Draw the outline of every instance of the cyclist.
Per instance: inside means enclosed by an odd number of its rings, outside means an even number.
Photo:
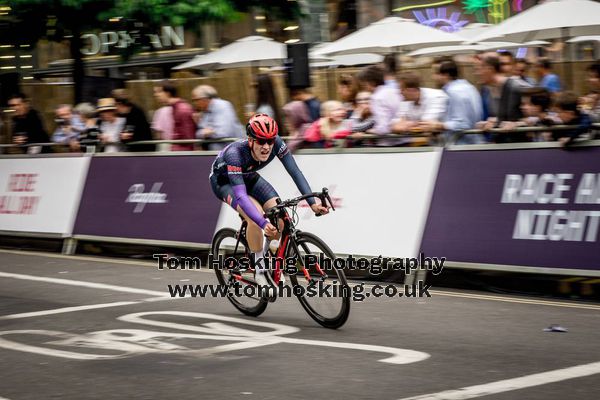
[[[280,160],[300,191],[303,195],[313,192],[286,145],[278,134],[277,122],[265,114],[257,114],[251,117],[246,127],[247,138],[230,144],[220,152],[213,163],[209,179],[214,193],[221,200],[227,203],[237,211],[248,223],[246,234],[249,247],[254,256],[255,280],[260,286],[273,286],[264,266],[263,258],[269,247],[270,240],[279,238],[277,230],[264,216],[263,212],[276,205],[279,197],[274,188],[256,172],[269,164],[276,156]],[[315,215],[323,215],[329,212],[328,208],[316,203],[315,198],[310,198],[308,201]],[[263,245],[263,229],[267,239]]]

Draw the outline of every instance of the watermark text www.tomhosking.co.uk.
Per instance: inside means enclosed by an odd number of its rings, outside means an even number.
[[[329,283],[319,281],[306,286],[296,284],[292,286],[285,285],[281,282],[275,286],[276,297],[315,297],[324,298],[347,297],[355,301],[361,302],[368,298],[378,298],[382,297],[393,298],[418,298],[431,297],[429,290],[432,285],[426,285],[421,281],[412,285],[375,284],[368,287],[363,283],[348,285],[334,280]],[[180,297],[200,298],[217,297],[255,297],[272,296],[271,287],[267,286],[242,285],[238,280],[233,285],[187,284],[168,285],[169,293],[171,298]]]
[[[429,270],[433,275],[438,275],[442,272],[446,258],[426,257],[424,253],[419,253],[419,257],[402,258],[380,257],[357,257],[350,255],[344,258],[339,257],[329,258],[321,253],[320,255],[304,254],[300,263],[297,257],[278,258],[268,257],[263,260],[264,266],[269,269],[274,269],[277,264],[288,274],[298,273],[298,263],[309,269],[318,266],[325,269],[335,268],[340,269],[369,271],[372,275],[378,275],[386,271],[403,271],[407,274],[419,269]],[[203,268],[202,260],[198,257],[172,257],[167,254],[154,254],[153,258],[158,260],[158,269],[181,270]],[[206,267],[213,269],[222,269],[236,267],[246,269],[254,266],[254,256],[246,257],[227,257],[223,255],[217,255],[209,254]]]

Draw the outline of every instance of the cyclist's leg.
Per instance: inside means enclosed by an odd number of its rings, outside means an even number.
[[[236,202],[234,190],[227,180],[220,180],[214,176],[211,176],[210,180],[212,189],[215,195],[221,200],[229,205],[241,215],[248,223],[246,235],[246,238],[251,251],[255,252],[262,248],[262,230],[255,222],[251,220]],[[258,202],[252,196],[248,191],[250,199],[256,208],[262,213],[262,208]]]
[[[277,204],[278,194],[271,184],[259,175],[257,174],[255,179],[251,183],[248,188],[248,192],[251,197],[257,200],[261,207],[261,212],[266,211]],[[280,238],[280,233],[278,233],[274,236],[268,238],[269,240],[278,239]],[[283,230],[283,221],[279,221],[279,230]]]
[[[260,175],[256,174],[247,186],[248,194],[258,202],[254,204],[260,207],[261,212],[266,210],[276,204],[276,200],[279,196],[273,187],[263,178]],[[267,274],[264,274],[265,270],[261,269],[261,265],[257,265],[256,272],[256,280],[260,285],[267,283],[271,286],[273,283]],[[268,237],[264,243],[259,253],[255,253],[257,260],[268,254],[269,245],[272,239],[276,238],[278,239],[280,235],[278,234],[273,237]],[[262,245],[263,234],[262,230],[258,232],[257,239],[260,239]],[[280,221],[280,232],[283,228],[283,221]]]
[[[241,208],[240,206],[236,204],[236,210],[248,223],[246,231],[246,238],[251,251],[255,253],[259,252],[263,247],[263,230],[250,218],[246,214]],[[257,200],[250,195],[248,196],[257,210],[262,213],[262,208]]]
[[[250,218],[247,215],[237,203],[235,199],[235,194],[232,187],[227,180],[220,180],[211,175],[211,186],[216,196],[223,201],[228,204],[242,216],[247,223],[246,234],[246,238],[249,249],[254,255],[256,260],[263,258],[263,230]],[[257,173],[253,178],[246,182],[246,187],[249,198],[258,211],[262,214],[262,207],[260,202],[253,197],[251,191],[259,177]],[[255,266],[262,270],[261,265]]]
[[[248,193],[262,205],[260,210],[266,211],[277,204],[277,200],[279,196],[271,184],[258,174],[257,173],[248,186]],[[279,224],[279,232],[272,236],[267,237],[263,244],[262,250],[262,254],[268,254],[269,246],[272,240],[279,240],[284,224],[280,219]],[[261,241],[262,239],[262,231],[261,234]]]

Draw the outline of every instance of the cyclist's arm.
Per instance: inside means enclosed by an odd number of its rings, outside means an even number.
[[[311,193],[312,191],[306,179],[301,171],[298,167],[291,153],[282,139],[278,136],[276,140],[274,150],[284,166],[289,175],[291,176],[301,194],[304,195]],[[314,198],[306,199],[310,205],[317,204]]]
[[[264,218],[263,214],[259,212],[254,204],[250,199],[247,193],[245,184],[242,173],[242,169],[238,162],[236,162],[236,157],[230,156],[226,153],[224,159],[227,164],[227,172],[230,183],[234,192],[236,202],[248,217],[253,221],[262,229],[270,222]]]

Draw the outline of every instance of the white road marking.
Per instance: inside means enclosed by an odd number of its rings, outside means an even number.
[[[459,389],[446,391],[401,399],[402,400],[463,400],[521,389],[583,377],[600,373],[600,362],[596,362],[562,369],[554,370],[536,374],[484,384],[466,387]]]
[[[352,343],[337,342],[313,340],[288,338],[282,338],[281,342],[296,344],[300,344],[318,346],[322,346],[345,349],[360,350],[375,352],[382,352],[391,354],[393,356],[380,359],[376,361],[393,364],[408,364],[424,360],[430,357],[428,353],[412,350],[375,345],[368,345]]]
[[[131,305],[139,303],[138,301],[121,301],[123,302],[118,302],[80,306],[66,307],[62,308],[39,311],[22,313],[0,316],[0,320],[18,319],[42,316],[49,315],[72,312],[95,309],[114,307],[126,305]]]
[[[128,287],[104,284],[82,281],[43,277],[19,274],[0,272],[0,277],[12,278],[16,279],[38,281],[50,283],[67,285],[84,287],[103,290],[107,290],[130,293],[157,296],[155,297],[132,301],[125,301],[106,303],[86,305],[66,307],[54,309],[14,314],[0,316],[0,320],[6,320],[28,318],[82,311],[138,304],[146,302],[151,302],[184,299],[179,297],[170,297],[169,293]]]
[[[170,296],[168,293],[143,289],[107,284],[97,283],[84,281],[70,280],[65,279],[44,277],[12,273],[0,272],[0,277],[11,278],[17,279],[59,284],[66,285],[83,287],[95,289],[108,290],[120,292],[139,294],[162,297]]]
[[[141,330],[143,329],[116,329],[76,334],[67,332],[46,330],[17,330],[0,332],[0,348],[49,356],[80,360],[99,360],[116,359],[151,353],[170,353],[177,352],[195,356],[212,356],[220,353],[243,350],[265,346],[281,344],[290,344],[316,346],[381,353],[387,356],[377,361],[395,364],[407,364],[421,361],[431,357],[428,353],[405,349],[384,346],[326,341],[297,339],[282,336],[300,332],[299,328],[285,325],[204,313],[176,311],[151,311],[124,315],[116,319],[120,321],[176,330],[174,332]],[[199,348],[188,347],[191,339],[231,342],[211,347]],[[187,319],[190,323],[170,322],[153,319],[153,317],[163,318],[167,316],[178,317],[178,320]],[[186,347],[173,342],[177,339],[186,339]],[[38,343],[32,343],[32,338]],[[56,348],[60,346],[67,349]]]
[[[85,256],[67,255],[52,253],[38,252],[15,250],[10,250],[0,249],[0,253],[30,256],[64,259],[67,260],[76,260],[83,261],[100,262],[108,264],[117,264],[134,265],[150,267],[157,267],[157,263],[148,261],[148,262],[129,260],[123,260],[115,258]]]
[[[14,331],[6,331],[0,332],[0,348],[11,349],[18,351],[77,360],[105,360],[122,358],[135,353],[132,350],[136,344],[109,343],[100,341],[93,342],[84,335],[78,335],[60,331],[40,330],[16,330]],[[79,347],[92,347],[103,350],[103,353],[110,349],[118,353],[114,354],[91,354],[78,352],[74,352],[21,343],[3,338],[6,336],[13,335],[21,339],[30,334],[38,338],[44,336],[56,339],[60,339],[64,342],[70,340],[77,341]],[[47,341],[43,344],[50,344],[54,345],[61,344],[60,340],[52,342]],[[143,348],[143,346],[138,346],[138,348]]]
[[[177,298],[165,297],[155,297],[151,298],[135,301],[125,301],[109,303],[95,304],[90,305],[76,306],[53,309],[31,312],[13,314],[0,316],[0,320],[18,319],[43,316],[81,311],[115,307],[138,304],[146,302],[152,302],[170,300],[177,300],[182,298],[176,297]]]

